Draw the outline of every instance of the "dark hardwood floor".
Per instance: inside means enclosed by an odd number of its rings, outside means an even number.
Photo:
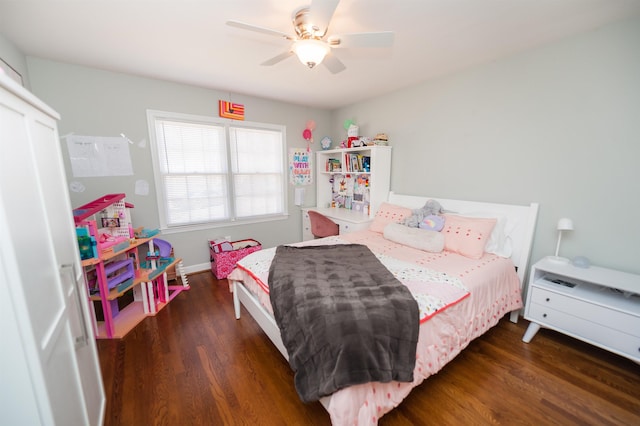
[[[300,402],[294,389],[292,372],[286,362],[246,311],[240,321],[234,320],[232,302],[226,280],[217,281],[210,272],[189,275],[190,290],[182,293],[154,317],[146,318],[122,340],[98,340],[98,346],[107,400],[105,425],[330,425],[329,416],[319,403],[305,404]],[[522,319],[514,325],[505,316],[497,326],[475,341],[454,360],[412,392],[396,409],[381,418],[379,425],[640,425],[640,365],[626,359],[549,330],[541,330],[529,345],[520,341],[528,323]]]

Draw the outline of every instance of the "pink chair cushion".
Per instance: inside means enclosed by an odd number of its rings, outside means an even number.
[[[311,231],[314,236],[318,238],[321,238],[330,236],[339,235],[339,226],[329,218],[313,210],[308,210],[311,226]]]

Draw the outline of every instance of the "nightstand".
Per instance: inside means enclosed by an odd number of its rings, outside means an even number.
[[[532,266],[526,300],[524,317],[531,322],[522,340],[528,344],[541,327],[552,329],[610,351],[640,363],[640,275],[631,274],[595,266],[588,268],[579,268],[569,264],[561,264],[545,258]]]

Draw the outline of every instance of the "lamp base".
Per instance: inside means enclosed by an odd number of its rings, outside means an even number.
[[[567,258],[556,256],[547,256],[545,259],[550,261],[554,263],[563,264],[569,264],[570,262],[571,261]]]

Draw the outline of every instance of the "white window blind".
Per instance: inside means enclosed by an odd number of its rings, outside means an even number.
[[[273,130],[249,129],[234,127],[230,129],[232,158],[233,187],[235,195],[236,216],[243,218],[259,215],[267,215],[281,213],[284,202],[284,194],[282,190],[284,183],[283,139],[281,133]]]
[[[148,116],[151,138],[159,206],[161,210],[161,224],[163,228],[228,222],[239,220],[253,220],[285,214],[284,126],[240,122],[226,123],[211,118],[155,111],[149,111]]]

